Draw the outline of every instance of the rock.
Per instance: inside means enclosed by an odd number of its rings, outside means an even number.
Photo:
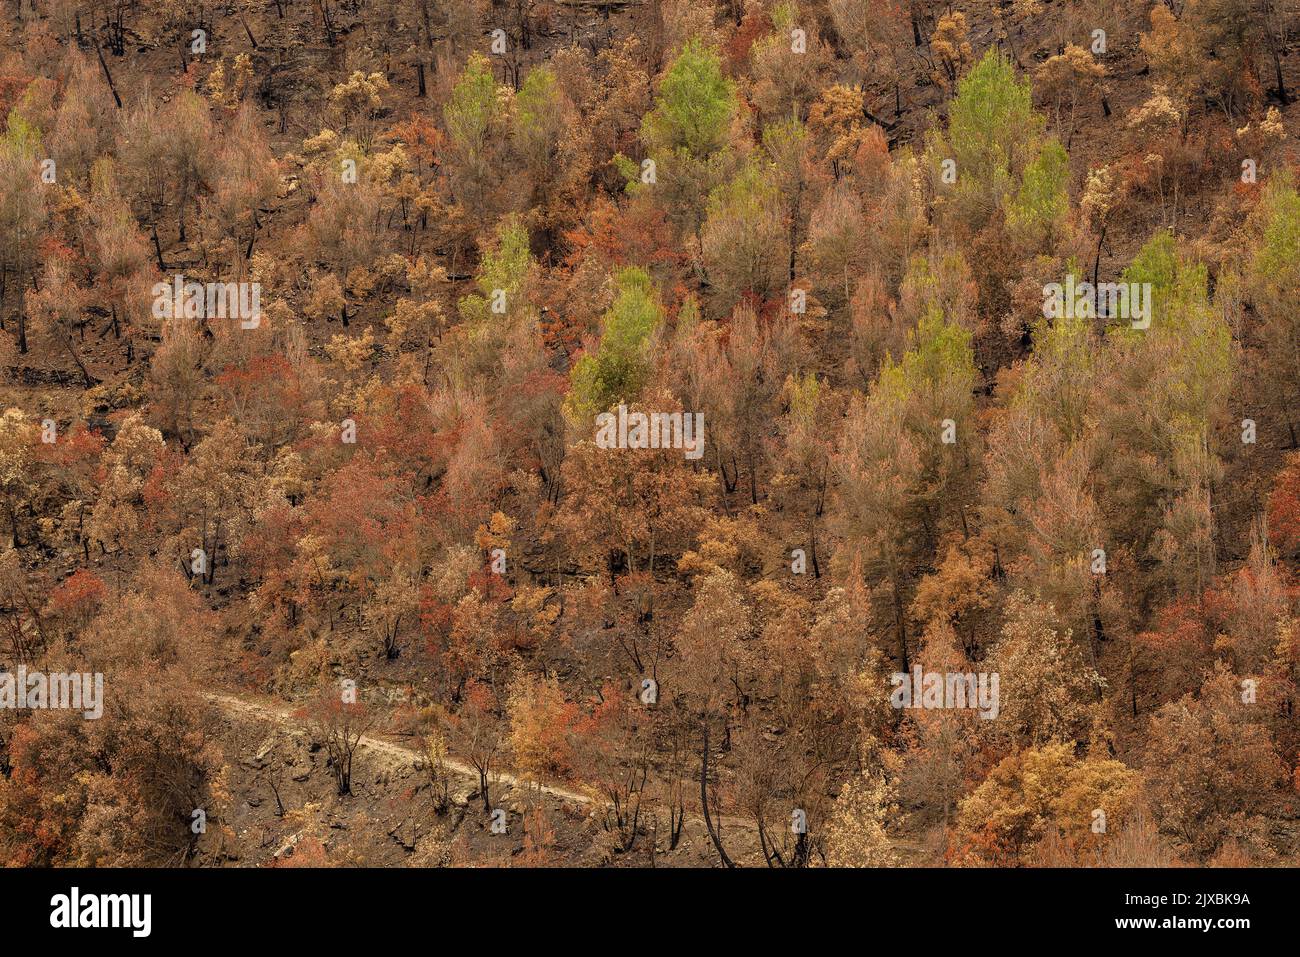
[[[417,831],[413,821],[406,819],[399,822],[387,831],[388,835],[400,844],[407,852],[415,850],[417,839]]]
[[[268,762],[268,756],[273,749],[275,744],[275,737],[271,736],[264,741],[254,756],[242,758],[241,764],[256,770],[260,770],[266,766]]]

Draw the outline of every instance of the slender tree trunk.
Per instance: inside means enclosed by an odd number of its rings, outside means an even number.
[[[117,108],[122,109],[122,103],[109,69],[103,56],[102,50],[96,37],[95,43],[95,47],[98,59],[103,71]]]
[[[710,813],[707,788],[709,743],[709,730],[707,718],[702,721],[702,744],[700,782],[702,811],[707,831],[724,866],[728,868],[735,868],[734,864],[726,852],[714,827]]]
[[[159,270],[165,272],[166,268],[164,261],[156,226],[156,224],[152,226],[152,240],[155,252]]]
[[[1098,281],[1099,271],[1099,262],[1106,232],[1106,226],[1103,221],[1100,231],[1094,259],[1093,285],[1095,290]]]

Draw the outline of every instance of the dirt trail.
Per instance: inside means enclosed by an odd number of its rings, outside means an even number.
[[[306,734],[306,722],[296,717],[290,707],[260,702],[227,694],[205,692],[203,696],[228,713],[241,714],[252,719],[273,724],[291,734]],[[530,787],[563,801],[590,806],[596,802],[592,795],[560,787],[522,780],[511,772],[499,771],[492,775],[493,782],[514,787]],[[401,766],[415,766],[424,759],[418,750],[372,736],[364,735],[359,740],[359,748],[385,757]],[[920,857],[926,849],[920,844],[909,841],[890,841],[892,846],[904,859]],[[478,771],[468,764],[447,757],[445,764],[453,772],[478,782]],[[723,827],[757,830],[749,818],[731,816],[714,817]],[[697,824],[704,823],[701,817],[689,815],[687,819]]]
[[[272,723],[292,733],[305,733],[305,722],[295,717],[291,708],[262,703],[230,695],[207,692],[203,696],[229,713],[239,713],[258,720]],[[402,765],[415,766],[424,759],[418,750],[372,736],[364,735],[359,740],[359,748],[382,755]],[[528,786],[565,801],[586,804],[594,803],[590,795],[558,787],[522,781],[510,772],[493,772],[491,778],[494,782],[512,787]],[[477,781],[479,771],[465,763],[447,757],[445,763],[449,770]]]

